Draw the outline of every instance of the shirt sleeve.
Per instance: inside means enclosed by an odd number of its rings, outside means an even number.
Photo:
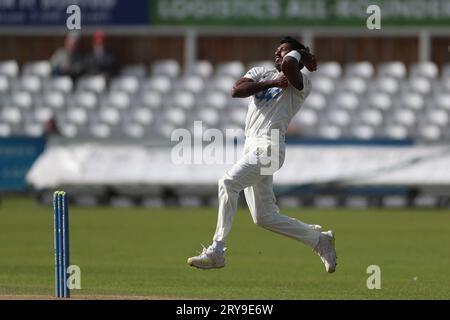
[[[255,67],[251,69],[243,76],[246,78],[248,78],[254,80],[255,82],[259,82],[264,72],[264,67]]]

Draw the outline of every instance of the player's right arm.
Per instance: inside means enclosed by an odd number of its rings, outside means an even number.
[[[286,88],[288,85],[288,81],[286,77],[282,74],[276,79],[266,80],[264,76],[266,71],[264,67],[254,67],[247,72],[244,76],[235,83],[231,91],[231,96],[238,98],[245,98],[256,94],[257,93],[268,89],[274,87]]]
[[[231,91],[231,96],[234,98],[243,98],[251,96],[257,93],[268,89],[274,87],[286,88],[288,84],[287,78],[283,75],[274,80],[270,80],[257,82],[251,78],[243,77],[238,80],[234,85]]]

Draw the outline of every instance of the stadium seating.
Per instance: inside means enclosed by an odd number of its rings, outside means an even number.
[[[21,67],[14,61],[0,61],[0,136],[24,135],[38,136],[44,133],[44,124],[54,117],[59,125],[61,134],[66,137],[98,138],[125,137],[139,139],[158,139],[170,137],[171,131],[177,128],[191,128],[194,120],[202,120],[206,128],[217,128],[221,130],[244,125],[248,99],[232,99],[229,93],[234,82],[253,66],[273,67],[273,61],[256,61],[245,65],[239,61],[231,61],[213,66],[209,61],[199,61],[188,70],[183,70],[175,60],[154,61],[151,66],[137,65],[124,66],[116,77],[108,79],[100,75],[80,77],[75,83],[68,77],[52,77],[49,63],[45,61],[30,61]],[[366,140],[376,138],[401,139],[409,138],[425,141],[440,141],[450,138],[450,65],[444,65],[440,70],[433,62],[419,63],[407,66],[400,62],[387,62],[375,66],[368,62],[355,62],[344,65],[334,62],[323,62],[315,73],[309,73],[314,89],[300,112],[294,118],[288,134],[306,137],[333,139],[350,138]]]

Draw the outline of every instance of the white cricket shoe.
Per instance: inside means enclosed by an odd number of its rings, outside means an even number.
[[[224,253],[216,252],[211,246],[207,248],[203,247],[202,253],[200,255],[188,258],[187,263],[191,266],[202,269],[206,269],[221,268],[225,266],[225,262]]]
[[[334,273],[337,265],[337,257],[335,247],[335,239],[333,231],[329,231],[325,232],[321,232],[317,246],[313,250],[318,254],[325,266],[326,271],[329,273]]]

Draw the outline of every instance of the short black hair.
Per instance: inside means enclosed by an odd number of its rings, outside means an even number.
[[[280,42],[280,44],[282,44],[286,43],[290,44],[293,50],[297,50],[306,49],[306,48],[304,45],[294,38],[290,36],[285,36],[287,37],[282,38]]]

